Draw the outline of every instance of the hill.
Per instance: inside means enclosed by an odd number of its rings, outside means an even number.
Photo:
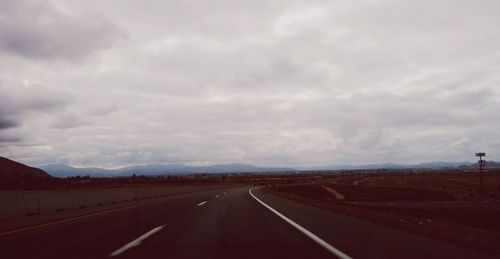
[[[34,184],[44,183],[53,177],[41,169],[31,167],[11,160],[0,156],[0,187],[4,188],[7,187],[17,187]]]

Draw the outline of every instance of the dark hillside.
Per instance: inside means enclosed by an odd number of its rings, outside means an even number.
[[[53,177],[41,169],[31,167],[11,160],[0,156],[0,188],[4,188],[19,187],[25,186],[46,183]]]

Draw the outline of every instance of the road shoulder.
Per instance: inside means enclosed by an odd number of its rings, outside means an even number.
[[[439,241],[426,237],[417,235],[393,228],[357,218],[329,210],[308,205],[280,197],[265,191],[261,188],[257,188],[254,193],[258,197],[278,211],[295,221],[339,249],[356,258],[473,258],[492,258],[486,254]]]

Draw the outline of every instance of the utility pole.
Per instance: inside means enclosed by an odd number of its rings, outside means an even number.
[[[478,164],[479,162],[479,166],[480,182],[480,191],[483,192],[484,192],[484,188],[483,173],[483,168],[485,165],[485,160],[482,159],[483,156],[487,156],[486,155],[484,152],[480,152],[475,154],[476,157],[479,157]]]

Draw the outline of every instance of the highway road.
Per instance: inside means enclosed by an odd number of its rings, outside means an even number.
[[[264,193],[258,188],[238,187],[170,196],[160,201],[143,203],[137,206],[59,222],[28,229],[0,234],[0,258],[197,258],[398,258],[490,258],[486,254],[419,236],[333,212],[311,207]]]

